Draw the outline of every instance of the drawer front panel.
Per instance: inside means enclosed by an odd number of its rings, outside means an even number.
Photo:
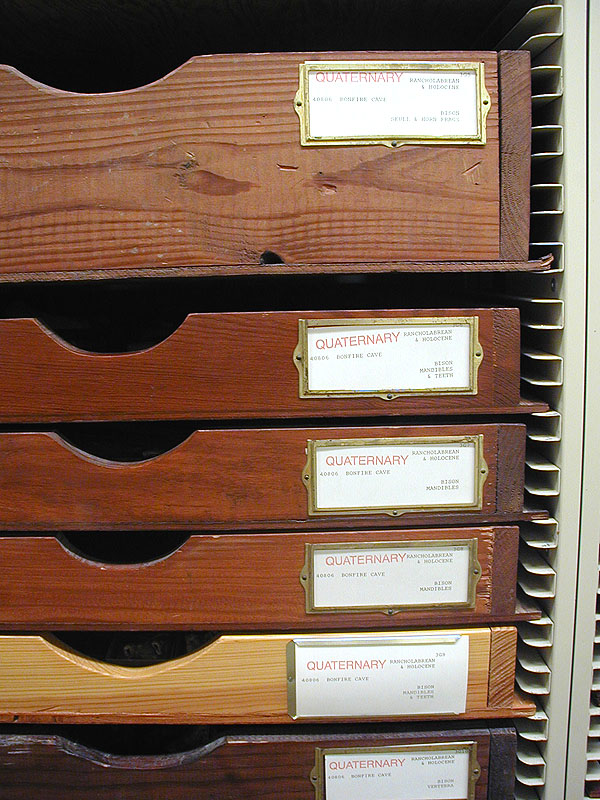
[[[31,81],[9,67],[0,69],[0,93],[5,109],[0,134],[6,204],[0,208],[0,268],[3,274],[118,270],[147,272],[189,265],[258,265],[265,251],[289,264],[340,262],[373,261],[373,241],[377,241],[377,262],[412,260],[497,260],[502,257],[498,72],[497,52],[368,52],[217,55],[195,58],[153,84],[125,93],[82,95],[58,91]],[[299,65],[307,61],[364,60],[482,62],[490,100],[485,145],[427,144],[391,148],[380,145],[324,147],[301,146],[299,121],[293,101],[299,85]],[[513,94],[501,107],[506,126],[527,124],[527,107]],[[521,162],[502,179],[514,183],[514,175],[529,168],[525,142]],[[512,223],[519,236],[518,258],[526,260],[522,231]],[[529,61],[521,57],[516,64],[526,78]],[[522,225],[523,209],[510,209]],[[505,258],[514,259],[514,248],[508,248]],[[502,190],[503,206],[511,202]],[[40,130],[45,146],[40,154]]]
[[[172,451],[151,460],[126,464],[98,459],[68,446],[52,433],[0,433],[0,527],[10,530],[244,528],[323,528],[324,521],[333,528],[408,526],[416,522],[421,525],[514,521],[522,518],[525,426],[511,424],[482,424],[478,425],[348,428],[222,430],[197,431]],[[460,441],[462,436],[473,442],[481,454],[482,484],[475,487],[475,502],[461,510],[446,510],[437,502],[429,510],[411,511],[402,506],[397,514],[379,508],[341,513],[309,509],[310,492],[305,485],[308,441],[361,440],[428,441],[430,445],[443,440]],[[427,455],[417,457],[422,491],[426,493]],[[443,467],[450,475],[453,465]]]
[[[69,551],[55,537],[0,537],[0,560],[5,565],[0,577],[0,616],[6,628],[25,630],[187,628],[194,627],[201,630],[276,629],[394,628],[400,625],[417,625],[481,623],[515,618],[515,589],[519,532],[517,527],[323,533],[301,533],[193,535],[171,555],[136,564],[112,564],[87,559],[81,550]],[[316,596],[310,604],[311,590],[319,586],[319,564],[324,564],[337,581],[342,599],[329,612],[319,609]],[[377,592],[388,575],[399,587],[387,595],[389,607],[376,600],[369,603],[377,608],[363,610],[353,604],[368,591]],[[443,548],[455,547],[460,543],[462,565],[466,548],[475,547],[476,559],[464,565],[470,574],[457,578],[455,562]],[[448,565],[438,567],[435,577],[422,576],[436,566],[410,566],[423,552],[431,563],[431,547]],[[147,537],[153,534],[109,534],[98,532],[95,537],[110,537],[116,559],[120,556],[118,539],[127,547],[127,537]],[[473,603],[456,602],[443,585],[452,582],[467,598],[467,586],[474,589]],[[405,581],[414,581],[409,594],[422,593],[423,600],[407,600]],[[313,561],[312,548],[321,548],[321,561]],[[77,533],[65,544],[78,548]]]
[[[4,689],[0,707],[0,721],[45,722],[168,722],[210,724],[291,723],[297,715],[289,698],[289,644],[299,638],[292,634],[222,635],[199,651],[165,663],[141,667],[127,667],[95,660],[66,647],[53,637],[6,634],[0,637],[0,677]],[[389,648],[396,636],[409,644],[416,638],[425,640],[430,654],[441,640],[467,638],[465,712],[447,712],[448,696],[439,695],[443,708],[438,714],[429,709],[427,713],[444,718],[467,718],[515,716],[532,713],[533,706],[513,697],[517,629],[510,627],[429,630],[403,634],[393,633],[312,634],[317,645],[334,649],[351,639],[359,668],[365,669],[365,652],[376,652],[367,645],[384,642]],[[364,713],[344,704],[349,713],[336,714],[336,718],[352,720],[364,717]],[[396,711],[396,716],[376,715],[381,719],[405,719],[420,714]],[[420,679],[412,673],[404,679],[411,685]],[[385,669],[397,672],[391,661]],[[454,677],[461,683],[464,676],[460,673]],[[398,696],[398,707],[406,701]]]
[[[269,734],[255,735],[231,731],[198,749],[161,756],[114,756],[76,743],[56,733],[32,735],[0,734],[0,762],[5,800],[27,800],[36,795],[52,800],[62,800],[66,784],[74,798],[92,795],[99,800],[113,800],[116,791],[123,800],[137,800],[142,795],[149,800],[179,800],[192,796],[198,800],[210,800],[217,796],[254,800],[258,796],[273,800],[283,797],[299,800],[315,800],[315,790],[310,777],[315,764],[315,749],[375,747],[446,745],[455,742],[475,743],[480,774],[475,784],[473,800],[511,800],[517,735],[513,728],[467,729],[458,727],[449,730],[403,731],[379,733],[348,733],[340,735],[327,730],[299,736]]]
[[[519,406],[520,355],[519,348],[519,313],[517,309],[230,313],[222,314],[191,314],[174,333],[162,343],[138,353],[111,355],[84,352],[70,346],[32,319],[0,320],[0,348],[3,353],[3,391],[0,400],[0,420],[4,422],[109,420],[302,417],[366,415],[476,413],[509,413],[537,410],[529,405]],[[363,396],[360,388],[344,397],[313,394],[300,397],[299,372],[310,357],[298,348],[300,319],[313,326],[319,319],[340,321],[349,337],[324,340],[341,346],[322,353],[328,365],[342,365],[352,382],[355,371],[356,339],[349,339],[362,319],[399,321],[427,319],[434,332],[457,319],[476,321],[475,345],[469,356],[458,342],[451,351],[451,359],[471,361],[475,394],[441,388],[436,392],[427,388],[401,396],[397,395],[411,383],[378,387],[381,397]],[[431,384],[442,363],[428,344],[420,344],[424,351],[416,365],[417,374],[427,372]],[[382,345],[357,348],[360,365],[383,360]],[[391,359],[399,345],[385,343]],[[377,340],[378,324],[372,325],[372,340]]]

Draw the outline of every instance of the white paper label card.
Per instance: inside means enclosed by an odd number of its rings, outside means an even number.
[[[483,62],[377,62],[373,61],[355,62],[333,61],[329,62],[306,62],[300,66],[300,84],[294,103],[301,122],[301,141],[302,145],[319,144],[337,145],[379,143],[398,146],[406,142],[419,143],[485,144],[485,124],[490,105],[490,97],[485,87]]]
[[[469,662],[469,636],[465,634],[431,634],[423,633],[373,637],[297,638],[288,643],[288,713],[294,718],[338,718],[381,717],[464,713],[466,708]]]
[[[477,760],[477,746],[475,742],[460,742],[402,745],[383,747],[331,748],[316,748],[314,769],[311,776],[316,788],[316,800],[473,800],[476,783],[481,773]]]
[[[299,344],[295,352],[295,362],[300,374],[300,396],[306,398],[322,396],[376,396],[388,400],[412,394],[477,394],[477,371],[483,359],[483,351],[478,341],[478,317],[459,317],[455,318],[428,318],[341,320],[299,320]]]
[[[307,591],[307,612],[379,610],[391,613],[398,609],[449,607],[474,607],[476,584],[482,572],[477,559],[477,538],[468,540],[387,542],[383,543],[306,544],[306,563],[300,578]]]
[[[307,463],[302,477],[308,491],[309,514],[327,514],[386,513],[394,516],[408,511],[451,510],[473,510],[482,508],[483,487],[488,471],[483,455],[483,435],[449,437],[412,437],[373,439],[307,440]]]

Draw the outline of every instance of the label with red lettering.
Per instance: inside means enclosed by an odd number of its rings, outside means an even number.
[[[446,744],[420,744],[381,748],[318,749],[316,755],[315,777],[317,781],[317,798],[325,800],[470,800],[480,772],[476,759],[476,744],[472,742],[458,742]]]
[[[490,107],[490,97],[485,88],[483,63],[477,62],[306,62],[300,66],[300,88],[295,99],[295,109],[301,120],[301,144],[362,144],[379,142],[395,146],[406,142],[472,144],[485,144],[485,120]]]
[[[469,636],[464,634],[443,634],[435,633],[378,635],[373,637],[297,638],[288,644],[288,711],[293,718],[360,717],[387,717],[429,714],[460,714],[466,710],[469,655]]]
[[[474,318],[461,318],[457,321],[438,321],[428,318],[423,320],[413,319],[399,322],[371,320],[342,321],[338,324],[317,325],[309,320],[306,329],[306,384],[303,395],[307,397],[314,395],[380,396],[387,400],[405,394],[449,393],[472,394],[477,393],[477,369],[482,358],[482,350],[477,341],[477,329]]]
[[[363,512],[397,514],[407,511],[477,509],[482,507],[482,486],[487,474],[487,468],[483,459],[483,435],[457,437],[433,437],[360,440],[335,440],[307,441],[308,461],[303,478],[309,492],[309,513],[314,514]]]
[[[476,559],[477,539],[447,541],[424,541],[380,543],[306,545],[308,552],[308,573],[305,578],[308,585],[308,612],[344,610],[390,609],[445,606],[473,607],[475,600],[475,589],[480,570]]]

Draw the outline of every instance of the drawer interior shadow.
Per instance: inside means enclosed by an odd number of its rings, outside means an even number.
[[[67,443],[89,455],[110,461],[128,463],[145,461],[171,451],[184,442],[193,432],[197,426],[189,422],[147,423],[142,422],[130,423],[85,424],[55,426],[56,433]]]
[[[267,311],[276,308],[281,311],[405,308],[449,308],[449,298],[459,298],[462,307],[486,307],[490,305],[490,289],[511,278],[497,274],[392,274],[363,275],[292,275],[188,279],[180,281],[167,278],[161,279],[4,285],[0,299],[0,318],[34,318],[66,344],[91,353],[131,353],[150,348],[163,342],[180,327],[190,313]]]
[[[80,458],[91,457],[118,464],[133,464],[151,460],[168,453],[183,445],[197,430],[260,429],[271,427],[262,419],[226,420],[219,420],[107,422],[93,423],[40,424],[33,426],[0,425],[0,432],[8,433],[20,430],[54,432],[63,446],[75,448]],[[292,418],[287,420],[276,420],[277,429],[291,429],[308,427],[318,429],[339,424],[334,417],[322,417],[315,419]],[[434,426],[473,424],[479,420],[477,416],[458,415],[451,417],[442,415],[435,418]],[[351,421],[351,427],[368,426],[375,424],[398,424],[396,417],[383,415],[374,422],[372,418],[354,417]],[[421,424],[425,426],[431,423],[427,417],[404,415],[401,421],[403,425]],[[516,421],[509,415],[497,415],[493,420],[499,423]]]
[[[102,756],[155,756],[175,755],[182,759],[191,760],[202,757],[202,748],[211,749],[227,736],[243,738],[258,737],[267,741],[282,737],[291,743],[303,738],[327,739],[333,744],[336,739],[357,738],[356,745],[361,745],[360,738],[364,736],[402,736],[417,735],[451,737],[454,730],[458,739],[465,733],[479,733],[483,735],[495,727],[502,731],[511,730],[504,721],[496,723],[486,720],[484,724],[470,721],[465,732],[465,722],[445,721],[441,727],[429,721],[415,721],[400,723],[363,723],[359,725],[339,722],[332,726],[309,724],[297,724],[291,735],[289,726],[275,725],[264,726],[258,725],[231,726],[106,724],[92,725],[19,725],[17,733],[26,736],[45,736],[60,737],[84,758],[88,755],[98,762],[103,762]],[[0,737],[15,735],[15,727],[0,723]],[[78,751],[78,747],[89,748],[90,753]],[[143,769],[139,761],[136,766]]]
[[[134,632],[76,631],[52,633],[52,638],[76,653],[107,664],[129,667],[143,667],[160,664],[180,658],[200,650],[218,638],[219,633],[188,631],[155,632],[141,631]]]
[[[181,548],[190,537],[189,533],[168,531],[163,532],[149,531],[137,532],[105,531],[100,534],[96,532],[72,532],[59,534],[57,538],[64,548],[84,560],[105,564],[117,565],[146,564],[167,558]]]
[[[515,0],[507,6],[505,0],[459,0],[445,4],[435,0],[424,0],[410,5],[386,0],[325,0],[308,4],[305,0],[188,0],[111,0],[97,5],[79,0],[23,0],[17,3],[4,3],[0,16],[0,62],[11,64],[35,79],[61,89],[82,92],[105,92],[141,86],[162,77],[192,56],[210,53],[230,53],[323,50],[382,49],[436,50],[445,49],[492,49],[505,31],[511,28],[530,6],[530,0]]]

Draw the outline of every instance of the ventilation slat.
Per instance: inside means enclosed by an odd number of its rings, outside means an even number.
[[[541,65],[532,67],[531,72],[532,96],[532,106],[535,111],[563,96],[563,78],[562,67],[559,65]]]
[[[547,551],[556,549],[558,542],[558,524],[555,518],[542,519],[522,524],[520,530],[522,539],[528,546],[533,548]]]
[[[522,380],[532,386],[552,388],[561,387],[563,383],[564,374],[563,369],[563,358],[555,354],[533,349],[522,348]]]
[[[532,453],[527,453],[525,465],[525,489],[527,493],[537,497],[557,497],[560,493],[560,471],[558,467],[551,462],[536,454]]]
[[[530,787],[517,782],[517,784],[515,787],[515,800],[539,800],[540,796],[534,789]]]
[[[546,742],[548,737],[548,717],[544,710],[538,707],[533,715],[529,717],[515,720],[515,725],[517,729],[519,737],[527,742],[531,741],[540,742]],[[523,744],[519,742],[519,749]]]
[[[527,622],[521,623],[519,627],[519,638],[526,644],[532,647],[545,648],[551,647],[553,643],[554,624],[551,618],[547,614],[543,613],[540,619]]]
[[[535,162],[556,158],[562,156],[564,152],[563,141],[563,127],[560,125],[540,125],[532,127],[532,161]]]
[[[540,599],[553,599],[555,596],[556,588],[555,579],[546,576],[532,575],[520,567],[518,573],[518,586],[529,596]]]
[[[562,215],[564,212],[564,188],[562,184],[546,183],[548,184],[535,184],[531,186],[531,215]]]
[[[543,786],[545,782],[546,772],[546,764],[540,753],[536,744],[532,742],[523,742],[517,753],[516,774],[517,779],[522,783],[528,786]]]
[[[548,239],[548,241],[531,241],[529,247],[530,258],[535,259],[540,258],[552,253],[553,259],[551,269],[544,271],[543,275],[550,275],[564,272],[564,243]]]
[[[586,775],[586,779],[591,780],[600,780],[600,764],[596,761],[597,762],[592,761],[588,766]]]
[[[498,49],[522,49],[529,50],[533,57],[538,55],[562,36],[563,32],[563,26],[562,7],[554,5],[542,5],[529,10],[524,16],[503,38],[498,45]]]
[[[516,680],[519,687],[524,691],[533,695],[546,695],[550,692],[551,682],[551,670],[541,656],[540,651],[519,643],[517,655]]]
[[[531,415],[527,428],[527,438],[529,442],[552,443],[557,443],[561,441],[562,435],[562,418],[560,413],[552,410],[545,412],[539,412]]]

